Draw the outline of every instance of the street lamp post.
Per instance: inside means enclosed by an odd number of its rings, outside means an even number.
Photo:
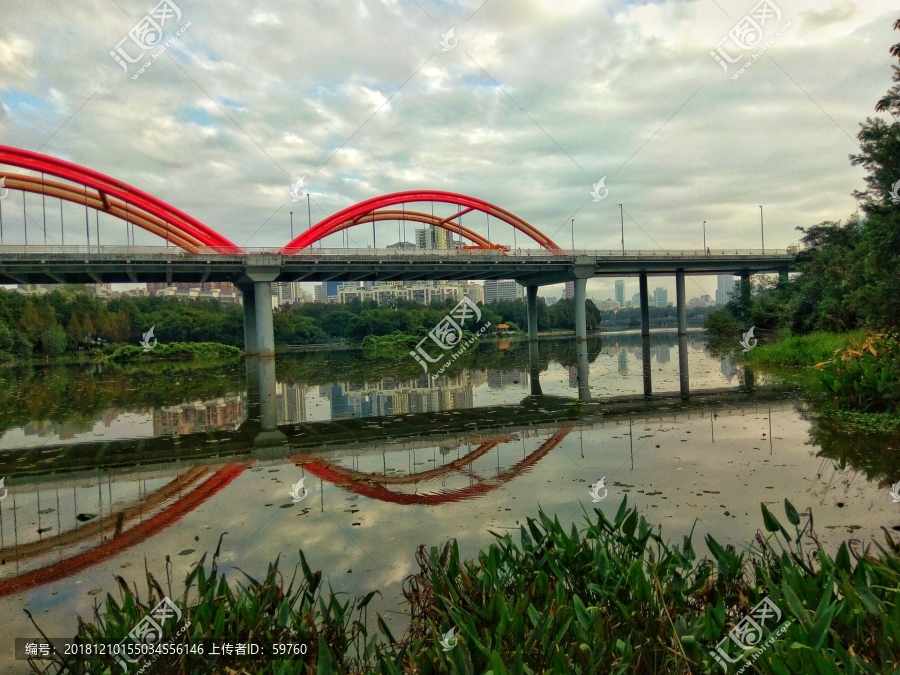
[[[290,213],[290,225],[291,241],[293,241],[294,237],[293,223],[292,216],[292,210]]]
[[[575,250],[574,237],[574,217],[571,222],[572,249],[573,251]]]
[[[621,230],[621,239],[622,255],[625,256],[624,239],[624,217],[623,204],[619,203],[620,208]]]
[[[759,206],[760,210],[761,233],[762,249],[762,253],[765,253],[764,233],[763,210],[763,206],[761,205]]]
[[[706,245],[705,225],[706,221],[703,221],[703,251],[705,252],[707,248]]]

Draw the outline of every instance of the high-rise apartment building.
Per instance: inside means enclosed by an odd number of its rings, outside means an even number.
[[[625,307],[625,290],[624,288],[625,284],[624,280],[615,280],[615,298],[620,308]]]
[[[514,300],[523,299],[524,296],[523,287],[513,280],[486,280],[484,284],[484,303],[488,304],[502,300]]]
[[[717,275],[717,288],[715,296],[717,306],[718,305],[724,305],[730,300],[735,288],[735,278],[733,274],[729,274],[725,275]]]
[[[667,306],[667,289],[662,287],[658,287],[654,290],[652,304],[659,308]]]

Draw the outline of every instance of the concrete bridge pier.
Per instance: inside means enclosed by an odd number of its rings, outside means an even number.
[[[577,279],[574,280],[575,302],[575,331],[576,341],[581,342],[586,341],[586,288],[587,278]]]
[[[677,332],[679,336],[686,335],[687,331],[686,309],[685,286],[685,274],[684,270],[676,270],[676,299],[677,321]]]
[[[255,290],[252,283],[237,286],[242,293],[245,355],[254,355],[258,354],[256,326],[256,311]]]
[[[242,291],[244,304],[243,308],[244,322],[245,354],[256,355],[265,358],[275,358],[275,347],[272,302],[272,283],[281,273],[280,265],[248,265],[242,277],[235,281],[235,285]]]
[[[536,342],[538,339],[537,294],[538,290],[538,286],[526,286],[527,300],[528,337],[530,342]]]
[[[641,308],[641,336],[649,336],[650,332],[649,305],[648,280],[646,272],[641,272],[639,276],[640,310]]]
[[[274,326],[272,302],[272,290],[271,281],[254,281],[256,346],[258,355],[261,357],[274,359],[275,353]]]

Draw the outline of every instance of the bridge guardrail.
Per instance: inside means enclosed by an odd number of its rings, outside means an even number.
[[[216,257],[234,257],[243,258],[249,256],[276,257],[286,260],[321,258],[383,259],[388,258],[407,259],[411,258],[432,259],[500,259],[519,258],[556,260],[560,258],[591,257],[607,260],[624,260],[638,258],[688,258],[757,257],[776,257],[793,258],[798,251],[793,247],[786,249],[718,249],[710,251],[683,249],[618,250],[574,250],[550,251],[546,249],[516,249],[506,252],[495,249],[390,249],[315,248],[303,249],[291,254],[284,254],[281,248],[248,248],[232,251],[204,247],[194,254],[175,247],[119,246],[78,246],[2,245],[0,249],[0,256],[7,257],[61,256],[116,257],[151,257],[187,259],[208,259]]]

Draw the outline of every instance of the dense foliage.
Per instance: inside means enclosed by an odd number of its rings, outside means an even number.
[[[121,296],[107,301],[98,298],[84,286],[63,286],[45,295],[24,295],[0,289],[0,355],[31,356],[54,356],[96,349],[107,349],[116,344],[138,344],[142,336],[153,326],[158,343],[189,342],[216,342],[237,346],[243,345],[243,319],[240,307],[223,305],[213,300],[196,300],[184,301],[174,298]]]
[[[839,350],[832,359],[820,364],[822,382],[831,402],[836,408],[878,413],[900,413],[900,340],[895,336],[871,335],[861,342]]]
[[[187,300],[174,298],[120,296],[108,301],[98,298],[85,286],[64,286],[45,295],[24,295],[0,289],[0,360],[33,356],[56,356],[94,350],[110,351],[118,344],[136,345],[151,326],[160,345],[179,342],[216,342],[237,347],[243,347],[243,309],[236,305],[225,305],[213,300]],[[274,318],[276,342],[280,344],[305,344],[344,340],[360,343],[368,336],[387,336],[398,333],[408,336],[421,336],[440,322],[456,303],[451,300],[425,307],[414,302],[401,300],[391,307],[379,306],[373,301],[342,304],[306,304],[293,306],[276,312]],[[507,322],[514,330],[527,325],[527,311],[524,301],[504,301],[481,307],[482,319],[496,325]],[[574,302],[566,299],[549,307],[539,298],[539,329],[574,330]],[[587,301],[587,322],[589,331],[600,327],[600,313],[592,302]]]
[[[142,348],[132,345],[121,345],[110,355],[109,360],[116,362],[138,362],[160,360],[183,360],[200,359],[204,361],[240,357],[243,351],[233,346],[210,342],[188,343],[175,342],[171,343],[157,344],[152,350],[146,351]]]
[[[404,597],[412,622],[404,635],[395,637],[380,616],[370,625],[367,608],[377,591],[345,602],[324,586],[322,573],[310,570],[304,557],[288,581],[273,563],[260,581],[246,575],[244,584],[229,584],[217,569],[218,548],[208,573],[203,558],[188,576],[179,601],[183,621],[169,619],[163,631],[181,644],[217,638],[235,642],[283,642],[309,645],[308,654],[287,660],[249,656],[214,657],[196,652],[160,658],[145,671],[151,673],[214,673],[295,674],[368,673],[384,675],[450,673],[455,675],[548,673],[683,674],[720,672],[710,653],[767,596],[780,615],[764,622],[766,632],[748,652],[725,644],[725,652],[739,670],[753,656],[753,667],[761,673],[853,673],[864,675],[893,672],[900,664],[900,546],[886,533],[886,547],[861,551],[842,544],[834,558],[824,551],[814,535],[811,512],[799,513],[787,499],[783,507],[793,534],[762,504],[763,532],[746,552],[739,553],[706,536],[713,559],[697,558],[689,536],[678,546],[667,543],[624,499],[612,521],[596,508],[581,530],[566,531],[557,519],[541,514],[520,527],[517,545],[507,533],[473,559],[461,559],[455,541],[416,555],[421,571],[404,582]],[[149,571],[145,599],[125,579],[118,577],[120,598],[108,595],[102,610],[97,606],[92,622],[79,621],[78,636],[87,643],[122,640],[166,593]],[[81,657],[65,671],[75,674],[108,673],[116,669],[110,657]],[[452,628],[458,634],[441,644]],[[182,636],[176,635],[180,625],[189,626]]]

